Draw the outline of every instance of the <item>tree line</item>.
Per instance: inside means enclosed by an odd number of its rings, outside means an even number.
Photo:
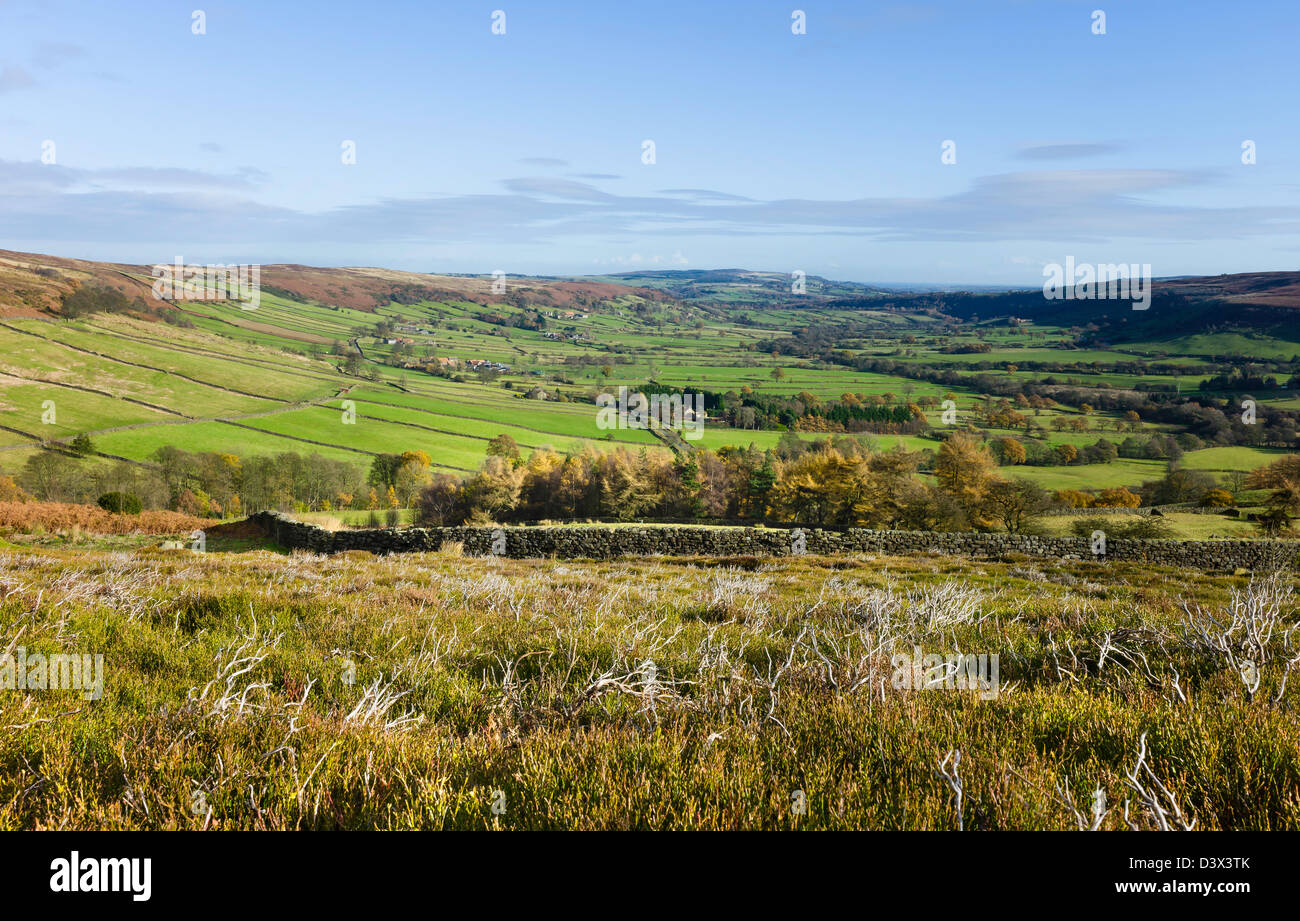
[[[839,433],[808,441],[789,431],[771,449],[733,446],[678,455],[642,448],[588,449],[564,454],[543,446],[525,458],[509,434],[492,439],[480,470],[464,476],[435,472],[430,456],[421,450],[375,455],[368,469],[317,454],[282,453],[242,458],[230,453],[159,448],[145,465],[122,461],[95,465],[74,456],[45,451],[30,456],[13,488],[41,500],[100,505],[114,510],[169,509],[197,516],[230,517],[267,509],[309,511],[418,509],[418,520],[428,525],[582,519],[674,519],[915,530],[1025,530],[1051,509],[1164,505],[1233,506],[1241,489],[1270,489],[1264,528],[1283,531],[1300,512],[1300,455],[1288,456],[1251,474],[1228,478],[1225,489],[1209,472],[1181,469],[1173,458],[1165,475],[1135,488],[1048,491],[1027,480],[1005,475],[1019,463],[1005,439],[987,443],[969,432],[954,431],[933,450],[875,449],[868,438]]]
[[[874,450],[862,439],[837,435],[806,443],[789,432],[774,449],[730,447],[676,456],[621,447],[603,452],[594,448],[564,455],[543,447],[525,459],[516,452],[502,451],[488,457],[478,471],[465,477],[437,474],[417,498],[418,521],[430,526],[580,519],[638,520],[648,518],[734,520],[815,526],[944,531],[975,529],[1022,532],[1049,508],[1089,506],[1137,507],[1148,493],[1153,498],[1167,497],[1159,482],[1140,494],[1113,488],[1070,501],[1023,479],[1002,477],[990,447],[967,433],[955,432],[941,443],[936,451]],[[1195,472],[1177,471],[1186,484],[1179,500],[1196,499],[1195,490],[1211,488]]]

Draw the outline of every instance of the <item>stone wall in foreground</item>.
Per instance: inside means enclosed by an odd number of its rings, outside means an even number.
[[[282,547],[326,553],[354,550],[389,553],[438,550],[445,542],[460,542],[466,555],[499,555],[518,558],[541,557],[608,559],[620,556],[780,556],[795,553],[799,534],[803,537],[802,552],[813,554],[858,554],[905,555],[923,553],[977,557],[1001,557],[1011,554],[1060,559],[1094,559],[1087,538],[1026,536],[969,532],[941,533],[852,529],[844,531],[749,528],[718,529],[695,526],[645,527],[457,527],[349,530],[330,531],[272,512],[261,512],[249,518]],[[1135,561],[1207,571],[1264,570],[1295,563],[1300,544],[1282,541],[1248,540],[1200,541],[1146,540],[1108,540],[1105,559]]]

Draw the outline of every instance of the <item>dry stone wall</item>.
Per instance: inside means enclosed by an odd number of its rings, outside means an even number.
[[[1095,559],[1089,539],[966,532],[944,533],[852,529],[841,531],[806,529],[799,532],[776,528],[636,527],[468,527],[326,530],[271,511],[250,517],[272,540],[284,547],[322,553],[361,550],[379,554],[438,550],[445,542],[460,542],[466,555],[498,555],[517,558],[576,558],[605,559],[623,556],[780,556],[794,553],[907,555],[924,553],[993,558],[1017,554],[1048,559]],[[1194,541],[1108,540],[1104,559],[1134,561],[1206,571],[1267,570],[1295,564],[1300,544],[1283,541],[1249,540]]]

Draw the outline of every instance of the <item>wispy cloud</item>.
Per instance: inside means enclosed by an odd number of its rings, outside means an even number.
[[[1102,156],[1118,152],[1123,149],[1121,145],[1110,143],[1096,143],[1076,142],[1032,145],[1022,147],[1017,154],[1019,158],[1029,160],[1055,160],[1076,159]]]
[[[753,202],[751,198],[705,189],[661,189],[658,194],[688,198],[698,201],[733,202]]]
[[[4,65],[0,70],[0,94],[30,87],[35,85],[35,80],[29,72],[17,65]]]
[[[587,184],[561,178],[541,177],[525,177],[505,180],[504,185],[509,191],[525,194],[531,194],[576,201],[611,201],[616,197]]]
[[[87,53],[86,49],[79,45],[63,42],[48,42],[40,44],[33,59],[34,64],[39,67],[50,69],[60,66],[68,61],[84,57]]]
[[[1169,192],[1193,192],[1217,182],[1218,174],[1198,171],[1101,169],[1021,171],[981,177],[957,193],[927,197],[878,197],[838,200],[792,198],[760,200],[709,189],[670,189],[642,196],[614,195],[582,182],[554,177],[523,177],[504,180],[502,193],[414,199],[386,199],[311,213],[256,203],[254,192],[265,177],[253,169],[221,174],[190,170],[142,168],[89,170],[0,161],[0,237],[11,240],[176,241],[178,245],[239,240],[251,246],[326,243],[339,245],[486,242],[496,245],[549,243],[586,237],[784,236],[843,235],[884,242],[1110,241],[1118,238],[1157,241],[1209,241],[1300,234],[1300,208],[1293,206],[1197,206],[1168,204]]]
[[[251,191],[268,178],[268,174],[253,167],[243,167],[232,173],[215,173],[198,170],[175,168],[138,167],[87,169],[22,161],[0,161],[0,196],[8,194],[29,194],[41,191],[53,191],[69,195],[106,188],[140,191],[160,189],[185,189],[205,191]]]

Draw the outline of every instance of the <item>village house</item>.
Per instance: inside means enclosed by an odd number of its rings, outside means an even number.
[[[508,372],[510,369],[510,365],[485,359],[468,359],[465,363],[466,367],[471,370],[487,370],[501,372]]]

